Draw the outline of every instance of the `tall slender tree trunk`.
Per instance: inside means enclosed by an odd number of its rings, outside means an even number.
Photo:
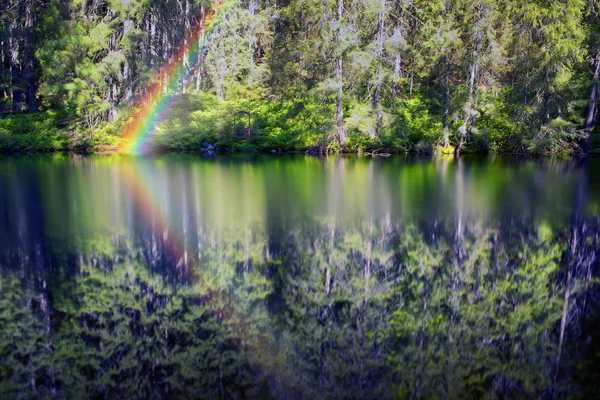
[[[7,85],[7,83],[5,73],[6,69],[5,60],[5,54],[6,54],[5,50],[6,40],[5,41],[4,39],[0,41],[0,72],[1,70],[0,84],[2,88],[2,96],[5,100],[6,99],[8,98],[8,94],[6,89]]]
[[[592,281],[592,267],[596,261],[598,257],[598,245],[600,237],[600,232],[597,224],[595,230],[593,238],[591,249],[589,257],[586,260],[586,264],[585,279],[587,284],[590,285]],[[588,297],[590,290],[586,290],[583,302],[581,314],[582,314],[581,319],[582,337],[586,336],[585,335],[585,319],[587,311]]]
[[[189,38],[191,32],[190,11],[190,5],[189,0],[185,0],[184,15],[184,46],[183,65],[184,71],[182,79],[182,93],[186,93],[186,90],[188,82],[188,77],[190,69],[189,54],[188,44]]]
[[[559,339],[557,352],[555,364],[554,385],[555,386],[557,381],[560,367],[560,363],[564,341],[568,315],[571,289],[572,273],[571,269],[567,273],[567,279],[564,297],[564,302],[559,335]]]
[[[584,126],[583,125],[585,136],[584,146],[583,150],[587,153],[590,149],[591,141],[591,132],[593,125],[596,120],[598,95],[598,81],[600,77],[600,50],[599,50],[593,60],[593,68],[594,70],[593,79],[588,91],[589,95],[588,106],[587,104]]]
[[[108,77],[108,101],[109,107],[108,114],[108,118],[110,121],[114,121],[118,118],[117,111],[117,99],[118,95],[117,88],[117,77],[111,72]],[[116,41],[116,33],[113,33],[110,35],[108,48],[109,52],[116,52],[117,48]],[[114,13],[111,11],[111,20],[114,16]]]
[[[117,105],[118,100],[117,99],[118,97],[117,80],[114,76],[110,75],[108,81],[109,79],[109,121],[113,121],[117,120],[118,116]]]
[[[201,87],[201,69],[199,65],[196,74],[196,78],[195,91],[198,92],[200,91]],[[200,59],[200,56],[199,57]]]
[[[34,59],[34,47],[35,47],[33,35],[35,20],[35,6],[33,0],[27,0],[25,7],[25,19],[24,64],[24,74],[23,79],[25,87],[25,98],[28,111],[33,112],[37,111],[36,90],[36,81]]]
[[[343,112],[343,62],[342,58],[343,54],[341,50],[338,49],[339,53],[336,60],[336,80],[338,88],[336,99],[336,122],[337,132],[340,148],[343,148],[345,144],[345,136]],[[338,45],[341,46],[342,40],[343,3],[343,0],[337,0],[338,26]]]
[[[402,76],[402,48],[398,48],[394,60],[394,69],[392,83],[392,97],[395,97],[399,92],[401,88],[400,84]],[[404,25],[405,7],[402,7],[400,14],[397,21],[396,30],[399,34],[401,38],[403,37]]]
[[[444,100],[443,123],[443,138],[444,142],[443,144],[444,148],[448,148],[450,146],[449,139],[449,119],[450,97],[450,70],[451,66],[450,61],[450,57],[447,52],[445,57],[444,78]]]
[[[383,71],[381,63],[381,58],[383,54],[384,28],[386,4],[386,0],[381,0],[381,9],[378,14],[378,24],[377,41],[376,58],[379,63],[376,74],[376,79],[373,92],[373,110],[376,120],[374,129],[371,133],[371,138],[378,137],[382,123],[381,106],[381,89],[383,81]]]
[[[225,76],[225,72],[226,64],[223,55],[224,50],[221,40],[218,45],[218,57],[216,61],[217,76],[216,89],[216,95],[220,100],[224,100],[224,96],[225,88],[224,84]]]
[[[154,13],[152,8],[150,11],[150,48],[151,59],[150,61],[151,65],[155,65],[157,56],[157,49],[158,41],[156,31],[156,17]]]
[[[164,66],[169,64],[171,54],[170,50],[171,42],[169,36],[169,32],[165,30],[161,30],[162,34],[162,39],[161,52]],[[163,75],[163,92],[165,95],[168,94],[169,88],[169,78],[166,70]]]
[[[399,91],[400,85],[400,80],[402,76],[401,65],[402,59],[402,55],[400,51],[399,50],[394,59],[394,67],[393,80],[392,78],[393,84],[393,96],[395,97]]]
[[[3,37],[2,42],[2,87],[3,91],[2,95],[6,103],[11,108],[12,106],[11,101],[10,84],[11,86],[10,49],[10,41],[8,37]],[[4,7],[8,7],[7,5]]]
[[[123,95],[125,102],[129,102],[133,96],[133,84],[131,80],[132,74],[129,57],[126,56],[124,60],[122,76],[123,76],[123,81],[120,89],[124,92]],[[123,31],[123,36],[127,37],[133,27],[134,23],[130,18],[128,13],[124,22]]]
[[[465,119],[463,125],[459,128],[460,136],[459,144],[457,150],[458,154],[463,151],[466,138],[470,136],[473,127],[475,123],[475,118],[474,113],[477,108],[479,75],[479,55],[482,38],[482,18],[483,6],[481,0],[478,0],[478,19],[475,26],[474,37],[474,42],[472,58],[470,69],[469,90],[469,94],[467,102],[465,106]]]
[[[328,261],[328,264],[326,268],[325,277],[325,295],[328,296],[331,292],[331,271],[330,267],[333,263],[333,261],[330,254]],[[329,247],[333,253],[335,234],[335,225],[331,227],[330,232],[330,236]]]
[[[368,299],[369,286],[369,282],[371,273],[372,249],[372,246],[370,241],[368,244],[366,257],[366,261],[364,265],[364,271],[363,271],[365,283],[365,299]]]
[[[250,0],[249,3],[250,22],[249,29],[249,41],[248,45],[249,59],[249,70],[247,80],[247,85],[251,86],[253,82],[252,72],[254,65],[254,48],[256,39],[254,35],[255,35],[255,27],[254,18],[257,7],[257,0]]]
[[[476,58],[474,58],[474,63],[471,65],[470,72],[469,97],[465,109],[465,117],[463,125],[459,128],[460,136],[459,144],[457,150],[460,154],[463,150],[466,138],[470,136],[474,122],[474,112],[477,106],[476,102],[477,100],[475,84],[476,85],[478,69],[478,62]],[[478,44],[476,44],[474,52],[474,57],[477,57],[478,48]]]
[[[196,77],[195,92],[199,92],[201,88],[201,75],[202,67],[201,69],[202,61],[202,57],[203,51],[202,47],[204,43],[205,37],[204,28],[205,14],[205,10],[204,6],[201,6],[200,11],[201,36],[200,37],[200,50],[199,48],[196,64],[197,64],[196,69]]]
[[[19,41],[15,36],[16,22],[13,18],[9,25],[9,57],[11,81],[10,84],[11,109],[13,113],[20,112],[22,97],[20,86],[21,86],[21,67],[19,55],[20,51]]]

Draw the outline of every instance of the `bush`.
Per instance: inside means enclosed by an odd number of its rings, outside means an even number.
[[[55,113],[51,112],[39,112],[30,114],[18,115],[12,115],[0,120],[0,152],[39,152],[63,150],[68,148],[69,144],[69,140],[66,134],[57,127],[57,117]]]

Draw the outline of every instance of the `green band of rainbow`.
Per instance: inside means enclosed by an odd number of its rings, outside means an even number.
[[[186,272],[187,278],[204,293],[205,304],[212,309],[240,341],[240,348],[248,354],[253,363],[261,366],[265,374],[278,377],[285,386],[287,382],[284,373],[286,366],[278,355],[278,349],[269,335],[252,329],[252,320],[240,310],[233,298],[216,283],[214,278],[204,274],[199,260],[188,260],[185,245],[185,238],[179,229],[172,229],[172,221],[162,208],[156,195],[157,191],[153,174],[136,167],[136,161],[131,160],[125,172],[127,187],[131,188],[136,208],[145,219],[152,224],[152,229],[158,232],[163,232],[164,248],[177,262],[175,269],[182,265]],[[127,154],[138,154],[142,152],[156,126],[167,113],[171,105],[172,95],[187,72],[185,61],[186,52],[190,59],[196,59],[210,38],[212,32],[240,2],[224,0],[216,6],[190,38],[188,43],[162,71],[159,76],[167,76],[166,92],[164,86],[157,83],[151,87],[124,130],[121,152]],[[164,232],[170,233],[165,239]]]
[[[126,126],[122,135],[122,140],[119,148],[121,153],[130,154],[139,154],[143,152],[151,134],[155,129],[157,125],[168,112],[171,104],[172,94],[176,91],[177,87],[188,72],[186,60],[196,60],[200,52],[204,49],[214,30],[226,17],[230,11],[240,4],[240,0],[224,0],[213,5],[213,9],[208,13],[204,19],[188,38],[188,42],[162,70],[157,76],[165,76],[166,84],[155,83],[149,89],[143,99],[137,107],[137,111],[133,115],[131,120]]]

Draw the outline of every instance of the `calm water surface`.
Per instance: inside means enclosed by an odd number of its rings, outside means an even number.
[[[0,398],[590,398],[598,395],[600,376],[600,300],[597,284],[600,224],[600,159],[567,161],[506,158],[317,158],[301,156],[220,157],[208,160],[194,155],[173,154],[153,157],[86,157],[71,155],[0,157]]]

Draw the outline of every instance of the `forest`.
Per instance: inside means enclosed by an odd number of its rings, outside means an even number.
[[[598,112],[600,69],[600,0],[0,0],[0,398],[20,398],[383,399],[587,399],[599,396],[600,373],[600,157],[600,142]]]
[[[69,151],[118,153],[127,125],[137,124],[136,113],[154,99],[148,95],[153,91],[170,100],[167,111],[153,117],[151,149],[199,150],[208,146],[222,152],[257,151],[376,154],[380,152],[455,153],[504,153],[570,155],[595,154],[600,147],[595,135],[600,67],[600,4],[594,0],[243,0],[3,0],[0,11],[0,152]],[[171,74],[171,66],[177,66],[179,73]]]

